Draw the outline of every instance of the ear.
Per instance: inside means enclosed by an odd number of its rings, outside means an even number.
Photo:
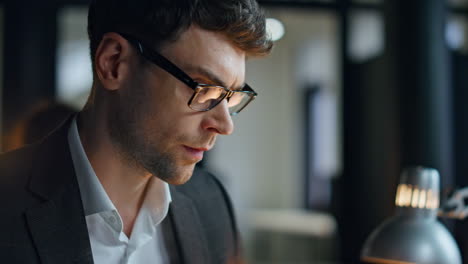
[[[96,73],[104,89],[109,90],[117,90],[130,71],[128,71],[131,57],[131,46],[123,37],[116,33],[105,33],[96,51],[94,60]]]

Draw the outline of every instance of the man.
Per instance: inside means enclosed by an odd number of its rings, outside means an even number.
[[[244,82],[246,57],[267,55],[272,45],[265,32],[265,20],[255,0],[131,0],[95,0],[89,7],[88,25],[94,80],[91,95],[85,107],[77,116],[73,116],[43,141],[0,157],[0,197],[3,207],[0,223],[3,229],[0,239],[0,258],[3,263],[228,263],[240,261],[236,226],[228,197],[220,183],[210,174],[194,167],[203,157],[203,153],[213,147],[217,136],[231,134],[233,130],[231,115],[238,114],[257,94]]]

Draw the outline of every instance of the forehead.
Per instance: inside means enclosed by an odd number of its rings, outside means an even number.
[[[205,69],[215,74],[229,86],[235,86],[243,83],[245,76],[245,63],[246,55],[244,51],[235,46],[221,33],[202,29],[196,26],[192,26],[182,34],[177,40],[166,45],[161,49],[161,53],[184,70],[192,70],[196,68]]]

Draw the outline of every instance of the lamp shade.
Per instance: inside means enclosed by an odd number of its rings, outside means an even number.
[[[450,233],[437,219],[437,213],[439,205],[439,173],[434,169],[419,167],[412,167],[404,171],[400,180],[395,201],[397,210],[395,216],[387,220],[371,233],[364,245],[361,255],[361,260],[368,263],[395,264],[461,264],[461,256],[457,245]]]

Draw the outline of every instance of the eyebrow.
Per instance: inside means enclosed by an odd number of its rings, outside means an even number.
[[[218,76],[208,69],[197,66],[188,65],[187,67],[187,71],[196,73],[202,75],[206,78],[211,82],[213,82],[211,84],[228,88],[228,87],[225,82],[222,81]],[[242,85],[231,90],[240,90],[245,86],[245,82]]]

